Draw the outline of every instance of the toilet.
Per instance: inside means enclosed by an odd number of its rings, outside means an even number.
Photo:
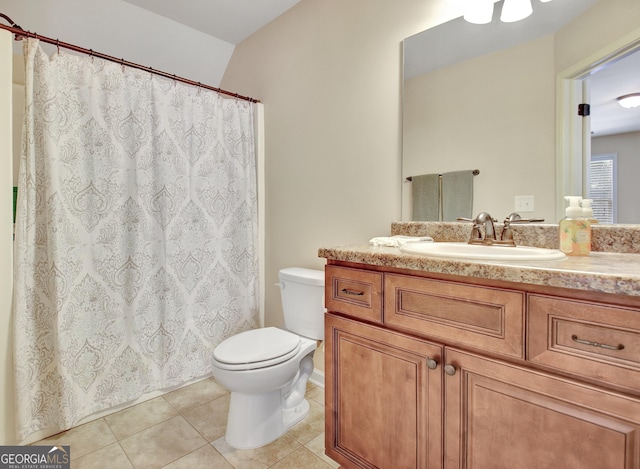
[[[319,340],[324,340],[324,271],[293,267],[279,270],[279,281],[286,330],[274,327],[269,327],[242,332],[225,340],[215,348],[213,360],[213,375],[217,382],[226,387],[231,393],[225,440],[232,447],[239,449],[249,449],[263,446],[279,438],[292,426],[306,417],[309,411],[309,404],[305,398],[307,382],[314,369],[313,358]]]

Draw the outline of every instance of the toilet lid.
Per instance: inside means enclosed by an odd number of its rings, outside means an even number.
[[[251,365],[269,366],[281,363],[297,353],[300,346],[300,337],[287,331],[274,327],[269,327],[242,332],[225,340],[214,349],[214,359],[222,364],[232,365],[234,369],[237,365]]]

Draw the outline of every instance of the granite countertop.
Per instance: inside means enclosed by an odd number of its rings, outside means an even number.
[[[615,226],[599,226],[592,229],[592,252],[588,257],[568,257],[562,260],[550,261],[496,261],[441,258],[404,253],[398,248],[375,246],[369,244],[320,248],[317,255],[326,259],[372,265],[513,282],[633,296],[640,296],[640,227],[636,225],[619,225]],[[391,235],[422,236],[431,236],[437,241],[447,241],[460,242],[468,240],[471,229],[470,224],[445,222],[393,222],[391,229]],[[557,249],[557,225],[514,225],[514,238],[518,245]]]
[[[634,296],[640,296],[640,254],[601,252],[592,252],[588,257],[568,257],[562,260],[548,261],[514,261],[472,260],[441,258],[404,253],[398,248],[367,245],[342,246],[319,249],[317,256],[332,260],[445,274],[531,284]]]
[[[373,246],[369,244],[353,246],[342,246],[320,249],[317,256],[334,260],[396,268],[512,282],[633,296],[640,296],[640,225],[592,225],[591,230],[591,255],[584,257],[570,257],[557,261],[499,261],[451,259],[404,253],[397,248]],[[400,221],[391,223],[391,235],[418,236],[430,236],[436,241],[467,242],[471,233],[471,224],[455,222],[411,222]],[[558,224],[522,224],[512,225],[515,243],[520,246],[532,246],[550,249],[558,249]],[[502,232],[502,224],[496,222],[496,232]]]

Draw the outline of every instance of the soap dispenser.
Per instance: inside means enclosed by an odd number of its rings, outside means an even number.
[[[591,229],[589,220],[584,217],[583,210],[580,206],[581,197],[577,196],[566,196],[565,200],[569,201],[569,205],[565,211],[566,216],[559,223],[559,232],[560,250],[568,255],[575,256],[586,256],[590,254],[591,248]]]
[[[591,205],[592,203],[592,199],[582,199],[581,203],[583,212],[583,217],[590,221],[590,225],[597,224],[598,220],[594,217],[593,210]]]

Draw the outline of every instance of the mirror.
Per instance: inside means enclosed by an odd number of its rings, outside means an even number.
[[[640,91],[640,29],[611,43],[590,57],[558,74],[558,100],[560,112],[557,119],[561,124],[558,134],[558,163],[557,194],[582,194],[601,202],[600,213],[597,218],[606,223],[640,224],[640,212],[637,207],[636,201],[640,195],[636,177],[640,172],[640,108],[628,109],[621,106],[616,98]],[[590,116],[581,118],[575,111],[581,103],[590,103]],[[557,208],[558,213],[562,212],[563,206],[560,202]],[[601,177],[606,177],[602,184]]]
[[[598,119],[594,113],[587,119],[570,116],[573,106],[564,113],[555,98],[572,106],[577,94],[576,89],[589,89],[589,82],[595,80],[604,63],[616,55],[606,48],[617,47],[617,58],[628,54],[634,35],[640,37],[632,10],[638,7],[628,0],[557,0],[547,3],[532,0],[534,12],[528,19],[506,25],[498,20],[501,2],[497,2],[492,23],[485,25],[472,25],[459,18],[406,39],[404,43],[403,158],[403,178],[424,174],[479,168],[480,173],[474,180],[474,212],[487,211],[500,220],[516,210],[526,217],[545,218],[547,222],[555,222],[564,216],[562,194],[581,194],[585,184],[586,165],[576,163],[590,148],[589,138],[582,142],[581,132]],[[411,182],[403,182],[403,219],[409,220],[411,215]],[[518,209],[515,202],[523,197],[532,203],[525,210]],[[592,111],[597,111],[597,104],[593,102]],[[627,51],[622,55],[619,50],[626,47]],[[624,223],[640,223],[640,219]]]

